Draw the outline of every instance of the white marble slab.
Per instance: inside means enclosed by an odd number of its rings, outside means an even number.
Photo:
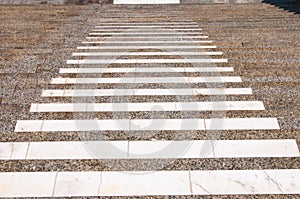
[[[87,96],[144,96],[161,96],[166,95],[170,96],[175,95],[181,95],[179,96],[186,95],[248,95],[252,94],[252,88],[212,88],[210,89],[206,88],[201,89],[81,89],[67,90],[69,89],[61,90],[42,90],[42,97],[64,97]]]
[[[82,141],[83,142],[31,142],[28,150],[26,159],[126,159],[128,155],[128,141],[90,141],[86,142]]]
[[[198,171],[190,171],[191,177],[192,191],[194,195],[210,195],[243,194],[300,194],[300,169],[288,169],[286,170],[240,170]]]
[[[35,104],[31,104],[30,112],[126,112],[149,111],[197,111],[228,110],[264,110],[264,106],[262,102],[258,101],[218,101],[216,102],[159,102],[127,103],[57,103]]]
[[[31,112],[56,112],[60,110],[62,110],[62,112],[86,112],[87,110],[87,104],[81,103],[56,103],[52,104],[51,103],[47,104],[31,104],[30,111]]]
[[[96,39],[111,38],[115,40],[120,39],[124,40],[125,39],[127,40],[135,38],[138,39],[155,39],[159,40],[164,39],[175,39],[173,38],[179,39],[183,39],[181,40],[188,39],[206,39],[209,37],[207,36],[179,36],[181,35],[175,36],[177,35],[173,36],[144,36],[140,35],[142,36],[134,36],[130,37],[126,36],[102,36],[98,37],[96,36],[90,37],[86,37],[86,39]]]
[[[187,55],[185,56],[192,55],[221,55],[224,53],[220,52],[181,52],[175,51],[177,52],[83,52],[73,53],[72,56],[120,56],[124,55],[131,56],[145,56],[162,55]]]
[[[24,142],[25,143],[11,142],[0,142],[0,159],[3,160],[10,160],[19,159],[23,159],[26,157],[26,153],[28,148],[28,143]]]
[[[212,170],[208,171],[198,170],[189,171],[185,170],[177,171],[132,171],[84,172],[24,172],[0,173],[0,187],[4,189],[0,192],[0,197],[56,197],[79,196],[128,196],[165,195],[224,195],[234,195],[241,194],[245,195],[278,194],[300,194],[300,169],[276,169],[274,170]]]
[[[18,120],[15,128],[15,132],[53,132],[80,131],[108,131],[129,130],[133,131],[150,130],[220,130],[263,130],[280,129],[276,118],[225,118],[221,120],[219,119],[156,119],[150,120],[152,119],[114,120]],[[36,128],[35,125],[37,123],[43,123],[42,128]]]
[[[9,197],[51,197],[53,192],[54,186],[55,184],[56,172],[27,172],[29,173],[23,172],[0,172],[0,198]]]
[[[110,83],[119,84],[129,84],[142,83],[146,84],[155,83],[180,83],[184,84],[199,83],[208,83],[219,82],[223,83],[228,82],[241,82],[241,78],[240,77],[232,76],[211,76],[207,77],[151,77],[121,78],[52,78],[51,83],[52,84],[106,84]]]
[[[180,0],[150,0],[152,1],[146,0],[114,0],[114,4],[180,4]]]
[[[57,89],[58,90],[43,90],[41,96],[44,97],[59,97],[64,96],[64,94],[65,90],[61,90]]]
[[[59,172],[57,176],[56,185],[53,194],[54,197],[62,197],[81,196],[97,196],[99,191],[99,187],[101,184],[101,173],[99,172]]]
[[[113,25],[114,28],[117,24],[117,26],[136,25],[140,26],[141,25],[172,25],[179,25],[177,24],[184,25],[189,25],[187,24],[197,25],[197,23],[193,21],[169,21],[167,22],[103,22],[97,23],[98,26],[101,25],[100,28],[103,25]],[[176,13],[178,13],[177,11]]]
[[[199,32],[181,32],[173,31],[167,32],[163,31],[159,32],[160,31],[157,31],[153,32],[106,32],[92,32],[88,34],[92,36],[103,35],[130,35],[128,36],[137,35],[203,35],[203,33]]]
[[[115,131],[122,130],[126,131],[131,130],[131,131],[150,130],[205,130],[204,125],[204,120],[202,119],[150,119],[132,120],[121,119],[117,120],[18,120],[16,125],[15,132],[51,132],[88,131]],[[37,122],[42,122],[43,124],[42,129],[36,129],[34,125]],[[26,128],[22,127],[26,126]]]
[[[79,50],[91,50],[108,49],[145,49],[206,49],[215,48],[217,47],[212,45],[210,46],[192,45],[188,46],[179,45],[169,46],[161,45],[163,46],[151,46],[145,45],[147,46],[141,46],[138,45],[134,46],[80,46],[76,48]]]
[[[197,95],[248,95],[252,94],[252,89],[250,88],[210,88],[206,89],[194,89],[194,94]],[[179,94],[181,92],[179,91],[178,91]],[[175,92],[177,95],[177,91]]]
[[[127,44],[170,44],[170,43],[175,44],[179,44],[194,43],[192,44],[199,43],[211,43],[214,41],[210,40],[177,40],[179,41],[173,40],[160,40],[162,41],[157,40],[153,41],[149,40],[149,41],[114,41],[84,41],[81,43],[86,44],[116,44],[120,45]]]
[[[207,131],[208,130],[256,130],[260,129],[263,130],[280,129],[277,119],[278,118],[230,118],[218,119],[214,118],[212,119],[205,119],[205,123]]]
[[[102,131],[109,130],[113,131],[122,130],[130,130],[130,121],[128,120],[44,120],[42,131],[48,131],[52,132],[61,131]]]
[[[200,28],[199,27],[198,25],[193,23],[189,24],[186,24],[179,23],[175,24],[122,24],[124,25],[116,24],[118,25],[110,24],[104,24],[100,26],[95,26],[96,29],[121,29],[121,30],[130,28],[131,29],[150,29],[154,28],[165,29],[174,29],[178,28],[183,29]]]
[[[212,141],[213,143],[214,153],[215,157],[229,158],[236,157],[300,157],[300,155],[297,144],[296,140],[290,139],[274,139],[272,140],[216,140]]]
[[[187,140],[183,141],[129,141],[129,159],[171,159],[192,158],[213,158],[214,156],[213,152],[212,143],[210,140]]]
[[[149,67],[145,68],[60,68],[58,72],[62,74],[67,73],[75,74],[86,73],[93,73],[91,74],[98,73],[155,73],[166,73],[175,72],[179,73],[188,72],[232,72],[234,71],[233,67],[156,67],[154,68]]]
[[[90,31],[97,32],[130,32],[137,32],[137,33],[142,30],[142,31],[149,32],[158,32],[175,31],[183,32],[188,31],[202,31],[202,29],[198,28],[150,28],[152,29],[148,28],[141,29],[133,28],[121,29],[118,27],[114,28],[108,29],[101,28],[95,29],[93,29]]]
[[[67,60],[67,64],[127,64],[146,63],[225,63],[229,61],[226,59],[211,59],[207,58],[205,59],[93,59],[73,60]]]
[[[24,131],[22,132],[35,131],[41,131],[43,126],[44,121],[42,120],[24,120],[17,122],[15,128],[16,129],[21,132]]]
[[[260,157],[300,157],[299,151],[297,145],[296,140],[288,139],[283,139],[279,140],[194,140],[172,141],[86,141],[71,141],[49,142],[22,142],[0,143],[0,147],[1,153],[0,160],[52,160],[63,159],[67,160],[76,159],[145,159],[170,158],[174,159],[189,158],[242,158],[251,157],[255,158]],[[27,146],[18,148],[18,153],[23,155],[15,156],[11,156],[10,145],[21,146]]]
[[[189,171],[174,171],[170,172],[162,171],[136,171],[134,172],[102,172],[102,185],[100,188],[100,195],[105,196],[134,196],[157,195],[189,195],[191,194],[189,178]]]
[[[154,130],[154,131],[167,130],[205,130],[204,121],[203,119],[132,119],[134,120],[130,120],[130,130],[133,131]]]

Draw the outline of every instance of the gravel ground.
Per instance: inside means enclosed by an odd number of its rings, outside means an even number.
[[[235,71],[229,75],[242,77],[242,83],[226,83],[225,87],[248,87],[253,89],[253,95],[237,96],[226,96],[226,100],[262,100],[266,108],[266,111],[226,111],[226,117],[274,117],[278,118],[281,129],[269,131],[265,130],[257,131],[222,131],[219,139],[296,139],[300,145],[299,96],[300,91],[299,56],[300,24],[299,16],[267,4],[251,4],[247,5],[197,5],[163,6],[155,6],[151,8],[146,6],[77,5],[43,6],[39,5],[31,6],[0,6],[1,31],[0,58],[0,78],[1,82],[0,111],[4,114],[0,116],[0,142],[17,141],[71,141],[81,140],[83,135],[77,132],[55,133],[51,132],[37,133],[13,133],[16,120],[23,119],[71,119],[81,115],[68,113],[29,113],[30,103],[73,102],[73,98],[40,98],[43,89],[60,89],[84,88],[84,85],[50,85],[51,78],[60,76],[57,70],[62,67],[70,67],[65,64],[66,60],[71,58],[71,54],[81,43],[95,24],[107,21],[160,21],[173,21],[186,19],[195,21],[218,47],[215,51],[223,51],[224,55],[218,58],[229,58],[229,63],[215,65],[217,66],[233,66]],[[99,171],[114,170],[143,170],[160,168],[160,159],[153,164],[151,160],[136,161],[120,160],[58,161],[0,161],[0,171],[81,171],[95,170]],[[187,169],[254,169],[299,168],[299,158],[239,158],[229,159],[177,160],[164,169],[172,170]],[[103,136],[109,140],[140,140],[162,139],[171,140],[179,136],[173,131],[165,131],[151,136],[122,132],[103,132]],[[194,101],[187,97],[131,97],[130,101]],[[287,195],[279,196],[265,195],[254,196],[217,196],[205,198],[297,198],[298,196]],[[177,88],[190,86],[195,88],[207,86],[203,84],[186,84],[161,85],[151,84],[143,87],[148,88],[158,88],[167,86]],[[159,118],[161,114],[141,113],[130,113],[132,118]],[[121,113],[112,115],[108,113],[98,113],[84,116],[88,117],[109,118],[123,117]],[[192,133],[196,139],[205,139],[208,135],[204,130],[195,132],[182,132],[183,137]],[[184,113],[172,112],[162,114],[166,118],[172,118],[185,117]],[[187,115],[197,117],[210,117],[212,112],[199,113],[195,112]],[[107,102],[121,100],[110,97],[96,98],[96,102]],[[94,140],[100,137],[94,133],[88,133],[84,135],[87,140]],[[210,97],[201,96],[192,98],[203,101],[210,101]],[[107,85],[97,85],[97,88],[116,88],[114,84]],[[197,197],[185,197],[141,197],[144,198],[199,198]],[[180,67],[180,64],[167,64],[165,66]],[[128,65],[114,65],[114,67],[128,67]],[[195,76],[189,73],[180,75]],[[108,78],[116,75],[106,74]],[[64,75],[65,78],[73,75]],[[154,12],[162,14],[150,14]],[[152,58],[163,58],[155,56]]]

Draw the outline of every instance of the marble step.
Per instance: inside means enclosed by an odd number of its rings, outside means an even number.
[[[172,130],[176,131],[183,130],[265,130],[280,129],[278,122],[276,118],[213,118],[209,119],[136,119],[130,120],[126,119],[104,120],[33,120],[18,120],[15,128],[15,132],[68,132],[75,131],[73,132],[84,131],[142,131],[146,130],[151,131],[163,131]]]
[[[288,139],[280,140],[203,140],[165,141],[83,141],[39,142],[0,142],[0,160],[53,160],[92,159],[179,159],[212,158],[247,158],[286,157],[300,157],[299,151],[297,145],[296,140]]]
[[[128,171],[84,172],[10,172],[0,173],[0,186],[6,188],[0,193],[0,197],[48,197],[93,196],[145,196],[149,195],[156,196],[173,195],[200,196],[209,195],[244,194],[249,195],[272,194],[300,194],[300,182],[299,184],[300,173],[300,169],[275,169],[273,170],[213,170],[209,171],[199,170],[187,171],[189,170],[171,171]]]
[[[238,110],[265,110],[263,103],[258,101],[216,101],[214,102],[156,102],[148,103],[150,102],[136,103],[58,103],[36,104],[31,104],[30,112],[126,112],[149,111],[211,111],[215,111],[219,110],[223,111]]]

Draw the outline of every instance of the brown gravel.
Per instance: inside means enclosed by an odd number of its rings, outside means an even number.
[[[47,40],[52,34],[58,32],[60,28],[74,16],[79,16],[85,6],[46,6],[42,5],[28,6],[8,6],[0,5],[0,31],[1,37],[0,52],[1,54],[0,61],[12,61],[21,59],[25,56],[33,56],[39,53],[51,54],[54,49],[35,49],[41,44]]]
[[[121,17],[128,16],[127,20],[143,21],[176,20],[182,16],[174,16],[179,12],[187,18],[196,21],[210,37],[218,47],[216,50],[225,52],[223,58],[229,58],[229,63],[216,65],[221,66],[232,66],[235,70],[231,75],[242,76],[242,83],[227,83],[225,87],[249,87],[253,89],[253,95],[237,96],[227,96],[227,100],[262,100],[267,111],[237,111],[227,112],[227,117],[277,117],[282,130],[242,131],[222,131],[218,139],[296,139],[300,144],[299,119],[299,43],[300,17],[272,6],[261,4],[260,6],[254,5],[200,5],[194,6],[182,5],[177,7],[165,6],[152,8],[132,6],[97,6],[93,9],[89,6],[0,6],[1,32],[0,56],[1,104],[0,109],[3,114],[0,117],[0,141],[4,142],[13,141],[80,141],[83,135],[89,140],[100,137],[94,133],[81,134],[77,132],[56,133],[50,132],[38,133],[13,133],[14,126],[17,119],[72,119],[73,115],[68,113],[52,114],[40,113],[28,113],[31,102],[72,102],[71,98],[40,98],[42,89],[75,88],[71,85],[66,86],[48,85],[52,77],[58,77],[58,69],[63,65],[90,30],[90,26],[102,21],[118,21]],[[144,160],[143,162],[122,160],[116,161],[100,160],[82,161],[84,160],[64,161],[0,161],[0,171],[50,171],[109,170],[108,165],[116,165],[121,169],[136,170],[159,169],[150,161]],[[172,170],[185,169],[250,169],[299,168],[299,158],[241,158],[239,159],[191,160],[177,160],[166,169]],[[103,137],[110,140],[166,139],[171,140],[177,137],[177,132],[161,132],[149,137],[145,133],[144,137],[126,132],[103,132]],[[201,198],[296,198],[300,196],[286,195],[278,196],[268,195],[252,196],[218,196]],[[178,97],[142,97],[132,97],[131,101],[160,101],[165,100],[176,101]],[[207,132],[199,131],[197,132],[182,132],[183,136],[195,133],[195,139],[207,139]],[[152,11],[168,13],[170,16],[158,16],[152,15],[150,19],[143,18],[144,14]],[[164,197],[140,197],[143,198],[200,198],[185,196],[186,197],[169,196]],[[97,99],[99,102],[108,102],[114,98],[105,97]],[[109,113],[98,113],[99,118],[110,118]],[[176,118],[178,113],[169,112],[165,117]],[[116,85],[99,85],[98,88],[114,88]],[[137,118],[149,116],[134,112],[133,116]],[[184,87],[185,85],[174,84],[167,85],[175,88]],[[200,97],[196,100],[208,101],[209,97]],[[204,84],[193,84],[192,87],[204,87]],[[160,87],[154,84],[146,86],[150,88]],[[209,117],[210,113],[201,113],[201,116]],[[185,101],[191,100],[184,97],[180,98]],[[120,65],[117,67],[127,67],[127,65]]]

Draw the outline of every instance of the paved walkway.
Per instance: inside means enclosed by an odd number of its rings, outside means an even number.
[[[92,20],[94,24],[89,33],[72,55],[72,59],[66,60],[66,65],[61,66],[57,75],[49,83],[50,88],[41,90],[41,102],[31,104],[30,111],[33,117],[17,120],[14,133],[41,135],[50,135],[59,138],[50,140],[33,138],[32,141],[4,142],[0,143],[0,160],[19,161],[57,161],[63,168],[40,172],[0,172],[0,197],[57,197],[80,196],[172,196],[179,195],[201,197],[200,195],[253,195],[300,194],[299,152],[296,137],[283,135],[267,136],[281,132],[284,127],[279,121],[276,114],[265,114],[270,105],[255,97],[251,85],[244,83],[243,78],[235,72],[235,68],[223,51],[227,46],[220,47],[210,38],[214,35],[205,30],[210,28],[200,23],[184,9],[169,7],[162,9],[130,7],[126,12],[121,11],[122,7],[112,7],[99,17]],[[282,164],[275,166],[277,161],[287,160],[287,165]],[[73,168],[69,163],[73,161],[78,161]],[[236,169],[234,164],[243,165]],[[226,169],[222,164],[229,165]],[[64,138],[65,133],[70,137]]]

